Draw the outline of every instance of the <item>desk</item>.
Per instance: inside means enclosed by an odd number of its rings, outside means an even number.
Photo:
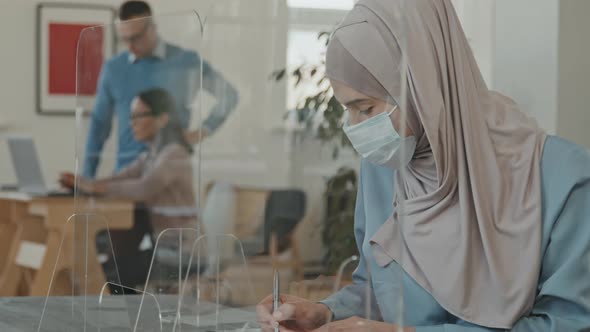
[[[88,293],[97,293],[105,282],[104,274],[97,258],[95,242],[96,234],[107,227],[111,230],[118,229],[130,229],[133,224],[133,203],[100,199],[94,200],[78,199],[78,211],[82,211],[86,214],[74,214],[76,201],[73,197],[33,197],[17,193],[0,193],[0,251],[8,254],[0,259],[1,266],[0,283],[0,295],[5,296],[23,295],[46,296],[49,284],[53,280],[52,294],[72,295],[72,289],[78,293],[77,287],[73,287],[72,282],[80,285],[79,281],[71,280],[65,272],[76,270],[74,253],[84,253],[88,263],[83,274],[91,277],[84,286]],[[24,241],[40,243],[47,248],[38,270],[33,273],[29,269],[16,265],[16,257]],[[74,223],[79,224],[77,218],[82,218],[86,221],[87,228],[72,227]],[[23,289],[18,289],[24,279],[28,279],[28,285]],[[89,246],[84,240],[73,240],[81,235],[87,237]],[[96,216],[88,219],[88,215]]]
[[[134,296],[107,296],[103,298],[103,304],[99,306],[97,297],[89,297],[85,299],[78,297],[55,297],[50,299],[45,312],[41,332],[86,331],[132,332],[141,299],[140,295]],[[0,332],[36,332],[41,318],[45,301],[44,297],[20,297],[16,298],[0,298]],[[199,311],[196,306],[184,307],[183,313],[186,320],[194,322],[194,315],[200,311],[200,327],[184,324],[181,330],[177,325],[176,330],[189,331],[213,331],[205,326],[215,326],[215,322],[241,326],[245,323],[249,326],[257,326],[256,312],[255,307],[231,308],[215,305],[211,303],[201,302]],[[148,300],[144,300],[141,311],[142,323],[137,330],[143,332],[160,331],[160,321],[164,331],[172,331],[174,317],[161,317],[161,322],[156,308],[146,308]],[[178,299],[175,295],[157,298],[161,304],[171,304],[178,305]],[[260,331],[260,329],[246,329],[238,328],[231,331]],[[83,301],[87,304],[85,316],[81,310]],[[219,308],[219,315],[215,314],[215,307]]]
[[[98,306],[98,297],[88,297],[86,301],[87,305],[86,324],[83,318],[84,314],[81,310],[82,305],[75,305],[82,303],[85,299],[74,297],[53,297],[48,301],[43,320],[41,332],[86,331],[97,332],[101,327],[103,331],[111,331],[132,332],[132,319],[137,313],[142,296],[109,296],[105,298],[104,307]],[[0,298],[0,332],[37,332],[46,301],[46,297],[20,297],[10,298]],[[101,325],[100,318],[105,319]],[[120,304],[125,301],[125,306]],[[151,331],[160,330],[155,328]],[[105,308],[102,312],[100,308]],[[153,322],[151,325],[157,326]]]

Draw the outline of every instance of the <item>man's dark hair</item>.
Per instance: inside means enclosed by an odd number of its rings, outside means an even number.
[[[120,6],[118,14],[121,21],[127,20],[133,18],[143,17],[153,15],[150,6],[146,2],[133,0],[134,1],[126,1]]]

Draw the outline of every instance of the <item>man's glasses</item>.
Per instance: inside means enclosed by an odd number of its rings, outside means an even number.
[[[142,30],[135,34],[130,36],[121,36],[119,37],[122,42],[130,44],[133,44],[137,42],[142,39],[151,25],[151,23],[150,22],[146,22]]]

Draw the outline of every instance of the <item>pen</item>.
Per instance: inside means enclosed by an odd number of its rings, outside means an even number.
[[[275,268],[274,272],[273,281],[273,314],[277,309],[278,311],[279,303],[279,289],[280,285],[279,280],[279,274],[277,270]],[[279,332],[279,330],[278,326],[274,328],[274,332]]]

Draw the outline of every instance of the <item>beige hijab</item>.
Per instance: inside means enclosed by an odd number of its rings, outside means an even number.
[[[373,253],[379,265],[384,266],[394,260],[449,312],[469,322],[493,328],[511,328],[518,319],[529,312],[534,302],[540,269],[541,209],[540,161],[545,135],[532,120],[519,111],[510,99],[488,91],[450,0],[360,0],[334,34],[327,53],[327,73],[329,77],[373,97],[382,98],[385,93],[397,102],[407,116],[407,124],[415,133],[417,141],[416,153],[404,172],[397,172],[396,214],[383,225],[372,239]]]

